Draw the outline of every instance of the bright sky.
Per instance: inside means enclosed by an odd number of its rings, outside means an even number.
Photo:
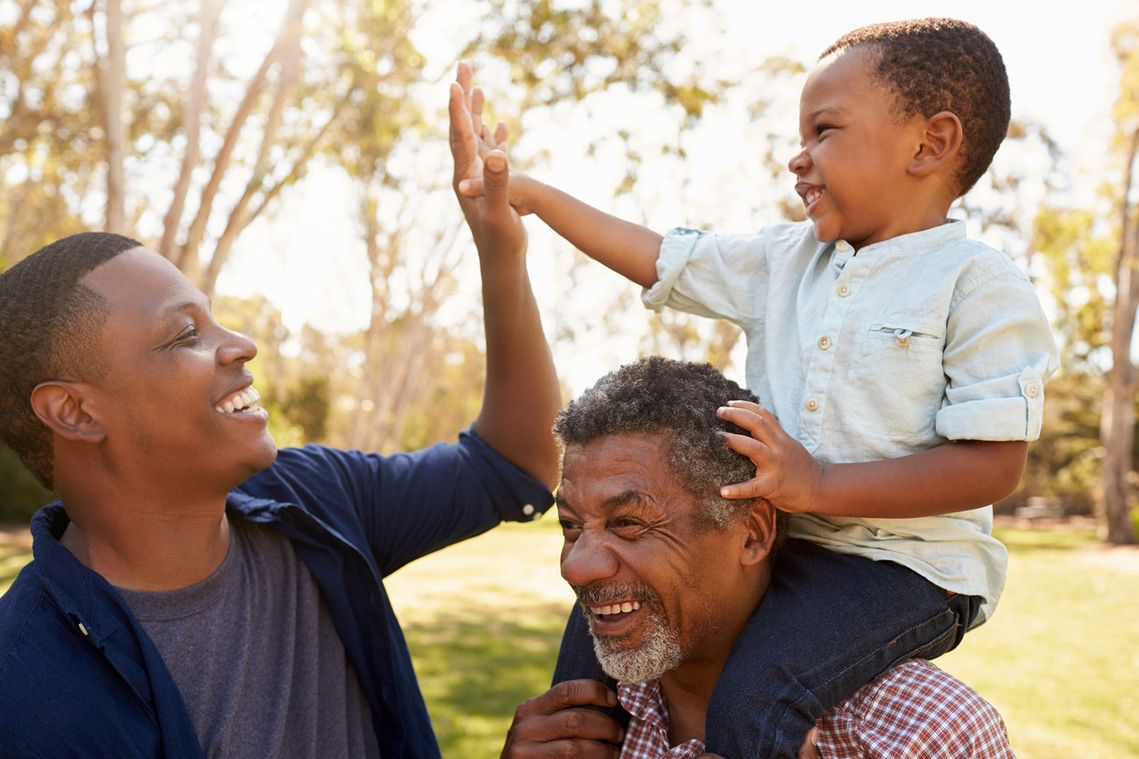
[[[807,63],[843,32],[877,21],[949,14],[974,23],[987,32],[1002,51],[1010,77],[1014,117],[1044,123],[1078,169],[1074,179],[1088,191],[1095,185],[1110,127],[1108,116],[1117,75],[1110,53],[1109,36],[1112,26],[1139,11],[1139,3],[1125,0],[1090,0],[1062,5],[1064,13],[995,0],[958,0],[950,5],[930,0],[877,0],[773,4],[754,0],[719,0],[720,14],[704,29],[691,30],[703,64],[737,75],[769,56],[781,54]],[[361,328],[369,312],[360,249],[352,216],[355,201],[348,189],[317,175],[309,193],[287,197],[279,213],[250,229],[220,283],[221,290],[241,295],[261,290],[282,308],[287,326],[295,330],[306,322],[330,330]],[[619,214],[623,206],[611,198],[612,179],[603,162],[595,163],[566,145],[567,125],[527,125],[524,144],[531,148],[561,149],[562,155],[548,166],[543,178]],[[618,363],[633,357],[636,339],[602,332],[575,344],[572,357],[555,355],[560,367],[574,366],[570,383],[575,392]],[[711,190],[703,200],[712,208],[723,204],[722,194],[749,192],[748,187],[725,188],[719,176],[739,175],[739,164],[757,153],[739,147],[748,137],[745,125],[738,125],[732,138],[713,139],[693,157],[695,172],[706,172]],[[531,271],[539,297],[547,309],[571,320],[574,308],[589,308],[567,292],[561,273],[546,251],[555,243],[536,219],[528,225],[531,231]],[[424,36],[431,44],[429,70],[440,77],[434,97],[441,108],[445,102],[448,76],[442,73],[461,41],[449,33],[480,6],[463,0],[435,0],[430,9],[440,20],[439,31]],[[668,195],[664,190],[653,208],[675,215],[682,204],[687,218],[668,217],[667,224],[700,223],[703,203]],[[597,272],[606,287],[620,288],[613,275]],[[269,267],[256,251],[272,251],[275,263]],[[793,86],[783,99],[798,100]],[[651,156],[646,156],[646,174],[651,177]],[[547,329],[556,318],[546,313]]]

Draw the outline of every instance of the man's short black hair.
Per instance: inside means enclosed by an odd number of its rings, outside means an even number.
[[[98,377],[105,367],[98,349],[107,312],[105,299],[79,282],[86,274],[124,251],[140,247],[139,242],[117,234],[98,232],[77,233],[46,246],[0,275],[0,438],[14,451],[40,482],[50,489],[53,485],[53,455],[51,434],[33,413],[30,403],[31,393],[38,384],[50,380],[78,380]]]
[[[750,460],[728,448],[719,432],[726,431],[740,433],[741,429],[720,419],[715,410],[733,400],[757,401],[755,395],[724,376],[709,364],[686,362],[651,356],[623,366],[606,375],[563,409],[554,423],[554,431],[564,446],[584,445],[606,436],[633,433],[666,433],[670,442],[668,462],[674,476],[701,504],[701,516],[707,526],[726,527],[734,517],[747,513],[758,499],[728,500],[719,495],[721,485],[746,481],[755,475],[755,467]]]
[[[953,112],[961,121],[964,133],[957,175],[958,195],[966,193],[986,171],[1007,133],[1010,119],[1010,95],[1007,74],[1001,55],[992,40],[977,27],[959,20],[947,18],[928,18],[868,25],[844,35],[824,51],[820,58],[856,47],[869,47],[875,59],[875,71],[878,81],[895,95],[900,115],[907,118],[918,114],[928,117],[942,111]]]

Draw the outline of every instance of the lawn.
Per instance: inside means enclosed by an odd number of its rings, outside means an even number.
[[[1090,531],[1003,529],[997,533],[1011,548],[1010,578],[998,612],[990,623],[969,634],[961,648],[938,661],[943,668],[965,680],[1003,712],[1018,758],[1047,759],[1139,757],[1139,575],[1139,549],[1108,549],[1095,544]],[[534,525],[509,525],[408,566],[387,581],[407,636],[445,757],[497,757],[514,707],[547,686],[570,595],[556,568],[561,536],[551,518]],[[24,546],[14,546],[0,535],[0,589],[4,589],[27,556]]]

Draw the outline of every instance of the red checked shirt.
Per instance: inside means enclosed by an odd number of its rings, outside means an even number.
[[[997,710],[966,685],[924,660],[909,660],[894,667],[823,715],[817,724],[817,748],[820,756],[829,759],[845,759],[914,757],[924,759],[1014,759],[1003,720]],[[620,759],[694,759],[704,752],[704,743],[696,738],[670,748],[668,740],[668,714],[658,680],[646,683],[618,685],[618,699],[631,716]]]

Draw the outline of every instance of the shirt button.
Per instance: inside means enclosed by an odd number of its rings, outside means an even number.
[[[837,294],[841,297],[847,297],[850,293],[850,285],[844,282],[838,285],[837,290]]]
[[[817,410],[819,406],[818,401],[812,398],[806,401],[805,406],[806,410],[813,412]]]
[[[827,350],[832,345],[830,338],[826,336],[821,336],[818,341],[818,347],[823,350]]]
[[[525,504],[522,508],[523,515],[528,516],[532,516],[535,512],[535,507],[530,504]]]
[[[847,252],[851,250],[850,244],[844,240],[840,240],[836,242],[835,249],[841,252]]]
[[[1028,385],[1025,389],[1025,392],[1028,397],[1033,398],[1037,397],[1039,393],[1039,387],[1033,383],[1032,385]]]

